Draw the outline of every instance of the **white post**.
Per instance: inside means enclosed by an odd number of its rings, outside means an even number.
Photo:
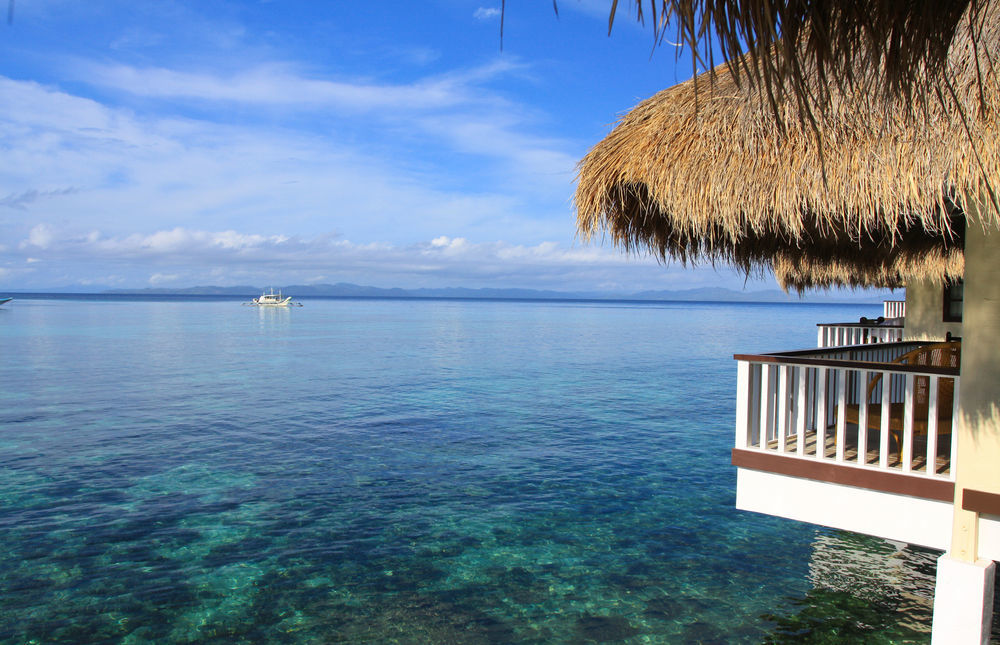
[[[825,443],[827,423],[827,379],[828,369],[824,367],[817,367],[815,385],[817,401],[816,424],[816,459],[823,459],[825,456]]]
[[[836,462],[844,462],[844,448],[846,433],[846,400],[847,372],[843,369],[838,369],[837,374],[838,381],[837,388],[837,398],[838,410],[836,430]]]
[[[932,624],[932,645],[985,645],[989,642],[991,629],[995,574],[995,562],[981,559],[976,562],[967,562],[954,559],[948,552],[938,558]]]
[[[880,426],[880,438],[879,467],[882,469],[888,469],[889,441],[891,435],[889,426],[890,420],[891,391],[892,387],[892,374],[887,372],[883,372],[881,380],[882,396]]]
[[[929,376],[927,434],[926,459],[926,464],[925,471],[927,475],[935,475],[937,468],[938,409],[938,390],[939,376]]]
[[[912,468],[912,460],[914,413],[915,397],[915,376],[911,373],[905,374],[905,386],[903,420],[903,444],[901,453],[902,467],[902,473],[909,473]]]
[[[798,377],[797,388],[797,393],[795,399],[795,430],[797,437],[796,451],[799,457],[804,456],[805,452],[806,422],[806,418],[808,399],[808,391],[807,387],[808,375],[808,369],[802,366],[798,366],[794,368]]]
[[[858,433],[858,449],[857,461],[859,465],[866,465],[867,461],[868,402],[867,387],[869,373],[863,369],[858,372],[859,404]]]
[[[745,361],[737,361],[737,391],[736,414],[736,448],[747,449],[750,434],[749,417],[750,363]]]
[[[791,366],[787,365],[780,365],[778,372],[778,425],[777,429],[778,445],[778,449],[781,453],[786,451],[786,441],[788,434],[789,413],[790,403],[789,391],[791,372]]]
[[[766,363],[761,365],[761,394],[759,434],[760,450],[767,450],[768,436],[773,425],[774,413],[774,399],[775,385],[771,373],[771,365]]]

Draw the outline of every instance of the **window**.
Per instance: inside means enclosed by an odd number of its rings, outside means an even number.
[[[964,282],[962,279],[958,279],[953,282],[946,283],[944,288],[943,307],[943,322],[962,322]]]

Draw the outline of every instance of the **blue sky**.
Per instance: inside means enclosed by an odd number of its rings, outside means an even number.
[[[0,290],[77,286],[124,287],[351,282],[384,287],[514,287],[571,290],[629,291],[720,286],[743,289],[744,277],[728,270],[659,265],[649,258],[626,257],[609,244],[578,242],[571,204],[577,161],[608,132],[615,119],[645,97],[691,76],[690,60],[678,60],[670,44],[654,49],[652,32],[622,14],[608,37],[606,0],[561,0],[557,18],[548,2],[508,1],[503,48],[500,44],[499,4],[450,0],[369,3],[284,0],[119,2],[115,0],[17,0],[12,24],[0,26],[0,147]],[[747,283],[749,289],[774,288],[773,280]]]

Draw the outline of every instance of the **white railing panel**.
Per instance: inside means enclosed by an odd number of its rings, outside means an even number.
[[[903,327],[874,325],[866,326],[851,323],[849,324],[823,324],[818,326],[817,346],[821,348],[875,344],[894,342],[901,342],[903,338]]]
[[[887,318],[905,317],[905,300],[887,300],[883,302],[883,315]]]
[[[786,361],[773,354],[758,362],[741,357],[738,362],[736,412],[736,447],[856,467],[953,480],[954,467],[947,462],[941,474],[937,474],[937,456],[943,440],[939,408],[945,401],[940,393],[953,386],[955,393],[952,415],[957,415],[959,377],[939,373],[914,371],[914,366],[898,366],[886,363],[876,370],[869,366],[840,367],[837,358],[817,365],[822,356],[809,353],[794,353]],[[876,358],[890,359],[911,348],[909,344],[847,349],[826,354],[837,354],[839,360],[871,362]],[[951,432],[950,456],[955,454],[955,434]],[[869,462],[869,438],[876,453]],[[858,454],[847,457],[849,450],[856,450]],[[923,456],[925,465],[918,466]]]

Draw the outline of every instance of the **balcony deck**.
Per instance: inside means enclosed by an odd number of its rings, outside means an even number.
[[[901,482],[917,480],[916,487],[937,499],[948,498],[947,488],[955,478],[950,456],[954,454],[952,423],[958,403],[958,345],[913,342],[883,343],[756,355],[738,355],[738,387],[734,465],[834,482],[864,481],[898,490]]]
[[[880,435],[877,430],[867,437],[867,447],[863,462],[859,461],[858,438],[858,427],[852,424],[848,424],[844,444],[844,451],[842,463],[861,465],[873,468],[880,467]],[[911,472],[919,474],[927,474],[926,441],[914,440],[914,456],[911,461]],[[834,427],[830,427],[825,434],[825,444],[822,458],[837,463],[837,444]],[[785,451],[780,450],[778,439],[769,440],[766,449],[779,454],[783,452],[795,456],[797,448],[797,436],[787,436],[785,440]],[[934,473],[946,477],[950,474],[951,456],[943,448],[938,450]],[[807,430],[804,435],[804,454],[808,457],[816,458],[816,449],[819,433],[814,430]],[[886,465],[888,469],[902,472],[903,468],[902,454],[898,451],[889,451]]]

